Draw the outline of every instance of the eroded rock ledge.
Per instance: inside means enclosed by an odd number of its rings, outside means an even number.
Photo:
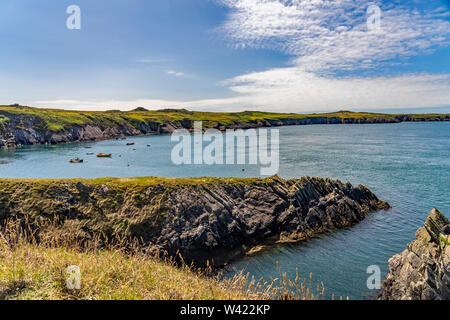
[[[63,237],[68,241],[89,240],[96,234],[108,238],[119,236],[123,238],[140,238],[144,249],[176,256],[179,251],[185,260],[203,267],[210,260],[214,266],[224,265],[232,259],[244,254],[257,245],[279,242],[300,241],[334,228],[348,227],[364,219],[369,212],[389,208],[388,204],[380,200],[364,186],[357,187],[336,180],[306,177],[298,179],[285,180],[276,176],[265,179],[209,178],[187,179],[144,178],[80,180],[14,180],[0,179],[0,221],[12,220],[28,221],[36,231],[40,238]]]
[[[193,130],[194,120],[203,120],[206,128],[215,128],[219,130],[234,129],[244,129],[298,125],[331,124],[365,124],[434,121],[450,121],[450,115],[446,114],[426,115],[414,115],[402,114],[396,115],[361,113],[356,113],[345,111],[329,114],[300,115],[296,114],[274,114],[248,111],[234,114],[227,114],[228,121],[213,113],[197,113],[182,109],[167,109],[150,113],[136,109],[140,112],[99,112],[93,113],[77,111],[52,110],[25,107],[14,105],[12,106],[0,106],[0,148],[17,147],[28,145],[57,144],[74,142],[93,141],[122,138],[128,136],[135,136],[152,134],[171,133],[177,129],[184,129]]]
[[[430,211],[424,226],[418,229],[416,235],[416,239],[408,244],[407,249],[400,254],[393,256],[389,261],[390,274],[387,277],[382,286],[382,292],[378,299],[387,300],[450,300],[450,222],[437,208]]]

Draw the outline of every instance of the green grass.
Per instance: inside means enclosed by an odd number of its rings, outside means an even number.
[[[445,246],[450,246],[450,243],[444,236],[440,235],[440,240],[439,238],[441,245],[442,246],[447,245]]]
[[[121,186],[152,186],[162,184],[170,186],[189,185],[200,185],[220,183],[241,183],[248,184],[256,181],[263,182],[268,182],[274,178],[238,178],[234,177],[224,178],[210,177],[188,178],[151,177],[132,177],[124,178],[102,177],[103,178],[83,179],[79,178],[71,179],[16,179],[0,178],[0,192],[2,184],[32,184],[36,186],[49,186],[56,183],[59,184],[70,183],[74,184],[78,182],[94,185],[105,184]]]
[[[161,222],[175,223],[178,218],[168,215],[170,193],[181,186],[188,189],[202,188],[206,184],[234,183],[239,184],[255,183],[261,186],[279,178],[175,178],[141,177],[137,178],[117,178],[34,180],[26,179],[0,179],[0,208],[7,208],[6,215],[0,218],[0,299],[171,299],[324,299],[324,285],[307,280],[289,279],[279,270],[279,275],[269,283],[252,279],[242,273],[225,280],[209,274],[207,269],[200,270],[189,267],[182,263],[159,259],[157,251],[151,251],[143,238],[154,231],[158,232]],[[68,290],[65,282],[67,278],[66,268],[72,265],[78,266],[82,274],[82,288],[78,291]]]
[[[0,127],[7,122],[9,117],[20,116],[30,117],[39,120],[34,123],[35,130],[48,130],[56,132],[61,131],[74,125],[84,126],[89,124],[94,125],[100,125],[105,128],[112,127],[116,127],[119,125],[137,127],[143,123],[149,123],[164,124],[169,122],[179,124],[183,121],[203,121],[204,127],[213,127],[219,124],[224,126],[239,123],[247,123],[257,121],[287,119],[299,119],[324,117],[344,119],[377,119],[377,118],[394,120],[399,114],[365,113],[344,111],[329,113],[305,114],[283,113],[273,113],[253,111],[249,111],[234,113],[195,112],[182,109],[167,109],[155,111],[130,111],[126,112],[118,111],[108,111],[104,112],[96,111],[72,111],[57,109],[48,109],[19,106],[0,106]],[[431,119],[444,118],[449,115],[441,114],[415,114],[410,116],[414,119]]]
[[[5,116],[0,114],[0,128],[2,128],[9,122],[9,118],[8,118]]]
[[[166,216],[170,204],[170,196],[177,188],[184,188],[190,190],[202,188],[206,185],[219,184],[247,184],[254,183],[261,184],[270,183],[274,178],[261,179],[257,178],[176,178],[140,177],[138,178],[118,178],[34,180],[20,179],[0,179],[0,207],[8,208],[7,217],[27,221],[41,236],[57,238],[64,242],[84,241],[90,237],[86,233],[97,233],[101,235],[103,240],[113,240],[118,236],[129,239],[143,237],[150,232],[157,232],[165,221],[175,218]],[[78,219],[69,219],[68,214]]]

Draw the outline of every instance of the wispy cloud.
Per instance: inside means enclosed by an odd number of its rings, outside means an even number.
[[[449,43],[450,22],[444,19],[445,8],[428,8],[424,11],[412,6],[413,1],[393,1],[386,5],[383,1],[349,0],[220,0],[232,10],[225,23],[219,28],[233,45],[240,47],[245,46],[280,50],[295,57],[294,64],[298,67],[308,71],[335,69],[368,67],[393,58],[415,55]],[[370,30],[367,25],[367,8],[376,3],[382,8],[382,21],[380,30]]]
[[[291,66],[237,76],[224,82],[233,91],[240,94],[242,104],[254,106],[259,109],[272,110],[277,108],[286,111],[329,110],[340,108],[359,109],[406,108],[450,105],[450,74],[436,75],[424,73],[385,77],[342,76],[343,72],[372,68],[407,61],[399,59],[432,52],[436,47],[449,45],[450,21],[446,20],[448,9],[430,4],[420,10],[416,7],[417,1],[393,1],[389,2],[357,0],[218,0],[231,9],[225,23],[218,29],[235,48],[253,47],[277,50],[292,55]],[[368,7],[373,4],[381,6],[381,29],[372,30],[367,26]]]
[[[346,70],[354,71],[408,61],[399,59],[432,52],[436,47],[449,45],[450,25],[446,8],[433,7],[433,3],[422,2],[422,9],[416,8],[417,1],[407,0],[401,1],[331,0],[216,0],[230,8],[226,21],[218,29],[232,46],[238,48],[267,48],[284,52],[292,55],[290,66],[241,75],[227,80],[222,83],[234,93],[234,97],[188,101],[179,101],[148,99],[125,101],[39,101],[38,105],[54,107],[109,109],[118,108],[126,110],[139,106],[155,109],[165,107],[182,107],[199,110],[222,111],[252,110],[297,112],[308,111],[329,111],[343,108],[357,110],[407,108],[423,108],[450,105],[450,74],[411,73],[393,76],[374,76],[368,77],[351,75],[343,76]],[[367,7],[372,4],[378,4],[382,10],[381,29],[370,31],[367,26]],[[170,70],[166,73],[173,76],[184,76],[183,72]]]
[[[159,109],[167,107],[184,108],[195,110],[222,111],[235,111],[250,110],[294,112],[311,111],[330,111],[340,109],[360,110],[381,109],[412,108],[423,108],[449,105],[450,97],[450,75],[412,74],[393,77],[379,77],[371,78],[355,77],[339,78],[319,76],[309,72],[305,72],[294,67],[269,70],[264,72],[248,74],[233,79],[229,84],[234,91],[240,95],[235,97],[186,101],[180,100],[176,101],[170,100],[146,99],[123,101],[75,101],[69,100],[47,101],[36,101],[33,105],[48,107],[76,109],[92,109],[101,110],[116,109],[129,110],[139,106],[143,106],[149,109]]]
[[[175,77],[180,77],[185,76],[185,73],[177,71],[170,70],[166,72],[168,75],[177,76]]]
[[[155,64],[164,63],[173,62],[174,60],[175,59],[165,58],[140,58],[142,59],[137,59],[136,62],[144,64]]]

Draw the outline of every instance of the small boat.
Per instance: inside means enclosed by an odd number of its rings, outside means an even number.
[[[88,153],[86,154],[88,155],[94,155],[94,153],[90,152]]]
[[[128,143],[126,145],[128,146],[132,146],[136,144],[133,142]]]
[[[151,144],[147,144],[147,147],[151,147]]]
[[[75,158],[76,159],[72,159],[71,158],[70,163],[82,163],[85,161],[83,159]]]
[[[99,153],[97,156],[97,157],[102,158],[108,158],[112,156],[112,154]]]

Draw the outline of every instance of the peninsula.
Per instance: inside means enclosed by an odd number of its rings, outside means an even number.
[[[380,200],[364,186],[357,187],[336,180],[306,177],[288,180],[274,176],[270,178],[177,178],[104,178],[89,180],[76,179],[62,180],[32,180],[0,179],[0,225],[7,220],[17,221],[40,239],[57,239],[65,243],[89,243],[96,238],[102,243],[137,239],[143,251],[155,255],[176,258],[182,257],[185,262],[201,267],[210,266],[221,266],[240,256],[254,252],[259,246],[287,242],[297,242],[329,230],[351,226],[363,220],[368,213],[389,208],[388,204]]]
[[[0,106],[0,147],[14,147],[26,145],[47,144],[55,144],[82,141],[91,141],[113,139],[124,137],[151,134],[170,133],[177,129],[185,129],[192,130],[195,121],[202,121],[205,128],[215,128],[220,130],[233,129],[245,129],[265,127],[297,125],[330,124],[397,123],[411,121],[450,121],[450,114],[397,114],[363,113],[341,111],[333,113],[311,114],[279,113],[271,113],[252,111],[233,113],[196,112],[183,109],[168,109],[153,111],[140,108],[130,111],[120,111],[116,110],[104,111],[71,111],[67,110],[34,108],[16,105]]]

